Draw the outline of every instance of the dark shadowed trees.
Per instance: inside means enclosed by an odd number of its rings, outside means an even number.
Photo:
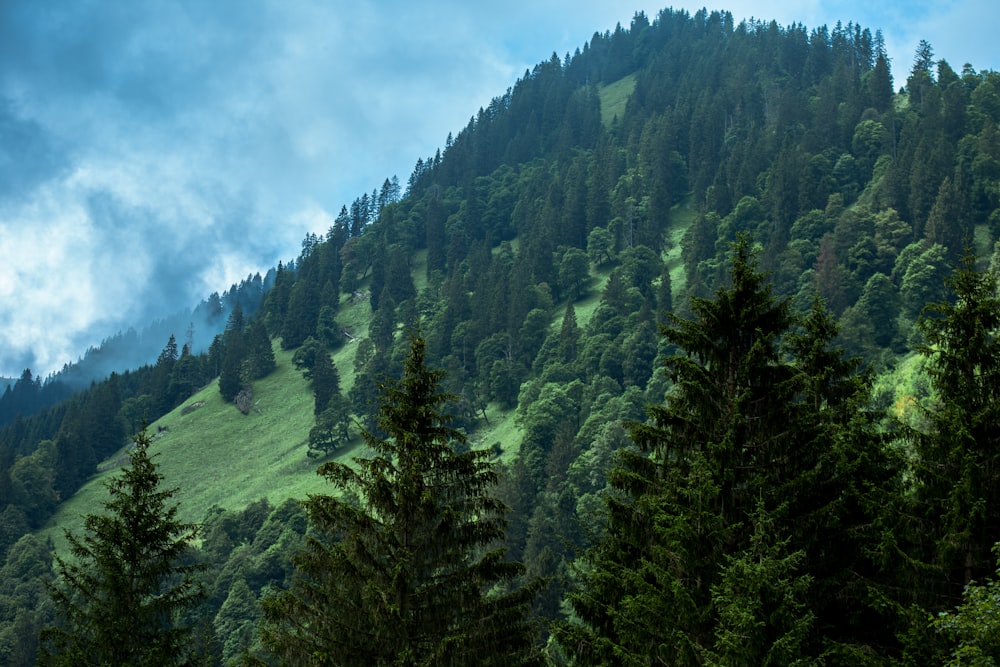
[[[532,645],[534,631],[525,616],[538,587],[510,588],[511,581],[523,573],[522,565],[505,560],[505,550],[497,546],[504,536],[506,507],[489,493],[498,480],[487,452],[473,450],[457,454],[452,446],[465,441],[464,435],[448,425],[449,417],[441,411],[450,397],[439,390],[443,373],[424,366],[424,339],[413,334],[401,379],[382,383],[376,422],[380,435],[364,430],[363,437],[376,455],[355,460],[355,466],[330,461],[318,471],[345,494],[340,496],[313,495],[305,504],[315,531],[296,560],[297,573],[291,587],[265,600],[262,640],[272,655],[290,664],[397,665],[538,664]]]
[[[928,559],[939,571],[938,590],[941,601],[956,603],[965,585],[994,573],[993,545],[1000,540],[1000,519],[994,509],[1000,504],[1000,300],[997,276],[992,272],[976,272],[973,257],[967,256],[961,269],[948,281],[956,302],[943,301],[930,305],[918,325],[927,343],[919,349],[928,359],[928,371],[935,394],[935,402],[925,413],[927,428],[912,434],[917,455],[916,474],[919,481],[919,504],[927,536],[933,536]]]
[[[104,505],[105,513],[86,515],[82,538],[67,532],[72,559],[56,558],[59,580],[50,588],[58,622],[42,631],[42,665],[129,665],[154,667],[187,664],[190,659],[191,629],[179,624],[181,614],[203,599],[203,591],[194,576],[199,567],[183,560],[197,532],[196,526],[178,521],[177,506],[169,503],[175,491],[160,489],[162,478],[148,450],[152,440],[144,430],[134,437],[135,447],[130,454],[130,465],[106,484],[110,498]]]
[[[584,664],[813,664],[825,654],[853,664],[879,660],[891,647],[873,645],[870,627],[887,628],[885,592],[875,584],[882,571],[872,555],[881,536],[878,518],[895,478],[874,440],[871,417],[863,410],[868,390],[853,361],[828,348],[837,331],[830,316],[817,305],[798,329],[787,300],[778,300],[760,270],[748,238],[737,236],[728,284],[718,289],[713,300],[692,298],[690,320],[672,316],[661,332],[679,351],[667,359],[666,372],[672,383],[665,404],[649,407],[650,421],[629,425],[630,436],[644,451],[623,449],[608,479],[614,493],[607,495],[606,538],[593,547],[580,571],[581,587],[569,598],[579,622],[560,624],[555,631],[562,647]]]

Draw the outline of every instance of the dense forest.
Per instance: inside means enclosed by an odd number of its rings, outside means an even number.
[[[274,506],[265,499],[238,511],[213,508],[196,529],[157,509],[164,544],[177,552],[158,572],[170,585],[190,575],[200,588],[148,621],[190,636],[136,660],[196,660],[208,664],[467,664],[488,655],[499,664],[980,664],[1000,657],[992,582],[1000,533],[997,427],[1000,407],[1000,74],[964,65],[959,73],[922,41],[904,81],[894,83],[880,33],[852,24],[814,28],[734,21],[730,13],[666,11],[594,37],[574,53],[541,62],[474,116],[435,155],[419,159],[404,188],[394,178],[343,207],[331,228],[305,237],[299,257],[239,289],[213,312],[226,323],[206,351],[195,351],[182,330],[168,334],[156,363],[114,375],[60,401],[39,398],[46,387],[26,371],[0,403],[0,604],[0,663],[34,665],[40,649],[52,665],[84,644],[72,624],[89,610],[72,586],[75,569],[34,533],[113,454],[135,436],[129,471],[108,489],[141,488],[170,504],[145,454],[145,424],[173,410],[210,381],[243,413],[252,412],[254,382],[274,371],[273,342],[293,355],[315,398],[314,424],[302,448],[332,485],[330,493]],[[492,410],[516,412],[519,439],[470,447]],[[79,562],[101,564],[111,527],[95,518]],[[353,359],[353,378],[345,392],[331,354]],[[361,436],[354,467],[333,459]],[[511,631],[508,657],[487,625]],[[353,609],[363,609],[373,634],[366,643]],[[126,511],[112,499],[105,509],[118,518]]]

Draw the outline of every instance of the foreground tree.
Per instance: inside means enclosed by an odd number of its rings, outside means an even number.
[[[793,590],[768,592],[768,601],[793,602],[792,608],[760,610],[754,613],[790,618],[799,612],[799,600],[808,587],[808,580],[799,581],[795,565],[802,559],[770,516],[778,510],[775,493],[788,457],[789,430],[783,409],[792,400],[792,370],[779,360],[779,337],[789,329],[792,319],[787,301],[777,301],[756,266],[749,240],[741,237],[735,246],[729,284],[717,291],[714,299],[691,299],[692,320],[671,316],[661,333],[681,351],[667,359],[667,373],[674,385],[665,405],[649,407],[649,423],[629,425],[630,435],[646,452],[623,450],[608,480],[617,493],[608,496],[608,536],[590,552],[591,570],[582,574],[582,589],[570,599],[583,624],[559,627],[557,637],[584,664],[636,663],[701,664],[714,653],[717,627],[713,600],[735,592],[722,589],[733,576],[720,576],[719,567],[726,563],[735,569],[751,535],[767,532],[772,542],[760,543],[752,559],[766,558],[774,564],[763,571],[782,576],[768,585],[790,582]],[[764,638],[754,618],[754,642],[777,642],[778,636]],[[742,644],[763,659],[769,646]],[[809,628],[795,627],[799,637]]]
[[[450,418],[441,411],[450,397],[439,389],[443,373],[424,366],[424,339],[413,334],[402,378],[381,383],[376,424],[383,436],[364,430],[363,437],[376,454],[371,458],[357,458],[353,466],[330,461],[318,469],[344,496],[313,495],[305,503],[314,530],[304,551],[296,559],[297,573],[291,588],[265,599],[262,637],[265,647],[283,663],[299,665],[507,665],[540,663],[533,649],[534,630],[525,616],[538,585],[510,589],[510,584],[523,573],[522,565],[505,560],[504,548],[493,548],[505,537],[504,505],[488,493],[498,480],[486,452],[472,450],[457,455],[452,445],[465,442],[464,434],[448,426]]]
[[[692,298],[690,320],[672,316],[661,332],[679,351],[665,361],[672,386],[663,405],[649,407],[649,422],[629,424],[630,437],[645,451],[622,450],[609,479],[606,538],[591,549],[571,603],[579,621],[558,625],[555,633],[563,648],[581,664],[759,665],[878,662],[892,647],[872,646],[869,626],[884,628],[892,621],[878,612],[887,606],[876,583],[882,571],[871,555],[881,532],[875,512],[893,486],[893,468],[879,453],[864,406],[869,386],[856,373],[857,363],[828,348],[837,329],[818,303],[808,317],[797,323],[786,300],[777,299],[758,266],[750,241],[740,235],[734,246],[729,284],[718,289],[713,300]],[[851,531],[850,525],[865,525],[864,531]]]
[[[959,603],[965,585],[994,573],[993,545],[1000,540],[1000,460],[1000,299],[997,276],[991,271],[976,272],[974,257],[969,256],[948,283],[954,294],[954,302],[943,301],[929,305],[918,325],[927,343],[919,349],[926,357],[935,400],[924,413],[926,428],[912,433],[917,457],[915,476],[918,483],[917,502],[923,521],[921,535],[933,537],[924,559],[933,565],[937,575],[930,606],[939,608]]]
[[[191,628],[179,624],[180,616],[201,600],[204,594],[194,575],[200,566],[184,562],[186,553],[198,527],[178,521],[177,506],[169,503],[176,490],[161,490],[162,477],[148,452],[151,440],[144,429],[135,438],[129,466],[106,484],[111,499],[104,504],[106,513],[87,515],[84,519],[85,536],[80,538],[67,531],[71,557],[65,560],[56,556],[58,580],[50,589],[57,616],[57,624],[43,629],[41,665],[105,665],[156,666],[190,664]]]

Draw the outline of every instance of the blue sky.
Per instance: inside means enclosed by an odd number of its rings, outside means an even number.
[[[604,0],[509,0],[501,3],[310,0],[168,1],[3,0],[0,4],[0,375],[17,376],[26,366],[42,376],[79,357],[86,348],[132,324],[188,306],[254,272],[295,256],[306,231],[324,232],[341,207],[396,174],[404,184],[417,158],[431,155],[478,110],[540,60],[574,51],[595,33],[628,24],[637,9],[653,18],[664,5]],[[737,21],[751,17],[813,27],[851,21],[884,33],[899,87],[906,77],[918,40],[925,39],[958,72],[966,61],[978,69],[1000,69],[1000,52],[993,43],[1000,13],[994,2],[733,2],[707,7],[732,11]],[[703,4],[673,4],[694,13]]]

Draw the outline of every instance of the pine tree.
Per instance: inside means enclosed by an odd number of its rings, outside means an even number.
[[[171,375],[168,392],[174,398],[175,402],[182,402],[192,395],[204,382],[202,360],[191,352],[190,346],[185,343],[179,361],[175,364]]]
[[[289,664],[396,665],[538,664],[532,645],[532,628],[524,616],[538,588],[534,585],[511,590],[508,585],[524,571],[522,565],[505,560],[504,549],[494,547],[505,535],[504,505],[488,494],[497,478],[486,452],[473,450],[456,455],[452,445],[465,442],[464,434],[450,427],[442,408],[451,398],[439,390],[443,373],[424,366],[424,339],[414,334],[401,379],[383,382],[376,422],[382,436],[366,430],[362,435],[376,456],[356,459],[353,466],[329,461],[318,471],[345,494],[341,497],[313,495],[305,504],[315,532],[296,561],[297,573],[291,587],[265,600],[262,636],[266,649]]]
[[[246,380],[253,380],[265,377],[275,370],[276,364],[271,341],[263,321],[258,320],[253,322],[247,327],[244,338],[245,350],[245,360],[243,364],[243,372]]]
[[[339,372],[325,349],[315,356],[315,362],[311,370],[310,379],[315,398],[314,405],[314,414],[319,415],[327,408],[332,398],[340,394],[340,383]]]
[[[290,290],[287,310],[281,331],[281,343],[282,349],[289,350],[297,348],[310,336],[315,333],[320,307],[321,286],[315,283],[315,271],[308,273],[302,271]]]
[[[883,573],[872,555],[882,535],[877,510],[893,489],[893,471],[872,435],[873,419],[863,410],[868,384],[856,375],[857,360],[846,360],[828,345],[837,332],[829,315],[816,306],[798,332],[787,301],[777,299],[758,268],[749,240],[741,234],[735,243],[729,281],[711,300],[692,298],[690,321],[672,315],[661,333],[679,351],[667,359],[667,374],[673,385],[664,405],[649,407],[650,422],[629,424],[630,437],[645,451],[622,450],[608,479],[613,490],[606,507],[607,537],[589,551],[580,589],[569,597],[580,623],[559,624],[555,632],[563,648],[584,664],[789,664],[794,658],[807,665],[822,655],[836,655],[852,665],[878,659],[889,649],[871,644],[871,627],[889,628],[888,597],[875,583]]]
[[[164,414],[173,408],[176,404],[177,398],[174,393],[170,391],[170,384],[171,376],[179,358],[177,345],[175,336],[171,334],[166,345],[159,355],[153,371],[152,384],[152,394],[154,398],[156,414]]]
[[[839,334],[835,321],[817,297],[805,319],[785,337],[783,348],[793,368],[796,400],[789,408],[789,430],[795,431],[794,473],[778,494],[790,499],[781,516],[792,544],[803,556],[801,567],[811,579],[808,609],[821,633],[821,649],[831,664],[882,664],[899,650],[895,636],[899,626],[899,589],[908,574],[888,545],[893,543],[904,497],[901,454],[885,442],[886,434],[878,425],[879,413],[872,408],[871,378],[860,370],[862,362],[831,346]]]
[[[105,514],[88,514],[84,519],[85,535],[81,538],[67,532],[72,560],[56,557],[59,580],[50,588],[58,623],[43,630],[42,665],[147,665],[151,667],[188,663],[191,629],[178,624],[180,615],[201,601],[204,592],[193,576],[200,566],[183,562],[198,527],[178,521],[178,506],[168,504],[176,491],[160,489],[162,478],[148,451],[151,440],[144,430],[135,436],[129,466],[106,484],[111,499],[104,503]]]
[[[917,324],[927,343],[919,349],[928,359],[928,370],[935,395],[934,405],[925,412],[928,429],[911,434],[916,444],[918,495],[926,532],[934,536],[930,560],[938,567],[942,577],[936,591],[950,604],[958,601],[964,585],[994,573],[994,560],[990,550],[1000,539],[1000,519],[995,509],[1000,503],[1000,363],[1000,299],[997,276],[992,272],[976,272],[974,256],[966,256],[963,266],[948,282],[957,300],[953,303],[943,301],[932,304]]]
[[[718,289],[714,300],[692,298],[693,321],[672,315],[662,334],[682,351],[667,359],[667,372],[675,387],[665,405],[649,407],[651,423],[633,423],[629,428],[632,439],[649,453],[624,450],[608,481],[618,493],[608,496],[607,539],[596,546],[588,558],[594,567],[583,575],[583,589],[571,596],[572,607],[584,624],[563,626],[556,631],[562,645],[586,664],[659,660],[674,664],[699,664],[714,645],[715,628],[712,617],[713,586],[720,582],[718,568],[728,554],[735,556],[748,544],[748,514],[775,492],[786,450],[784,403],[790,399],[789,369],[779,362],[778,338],[792,323],[788,301],[777,301],[756,266],[749,240],[741,234],[735,243],[730,285]],[[773,499],[766,509],[777,508]]]
[[[230,401],[234,400],[244,384],[245,378],[243,372],[243,368],[246,352],[246,345],[244,328],[245,324],[242,308],[236,303],[227,323],[226,329],[222,335],[222,339],[224,351],[222,356],[219,380],[220,393],[225,401]]]

